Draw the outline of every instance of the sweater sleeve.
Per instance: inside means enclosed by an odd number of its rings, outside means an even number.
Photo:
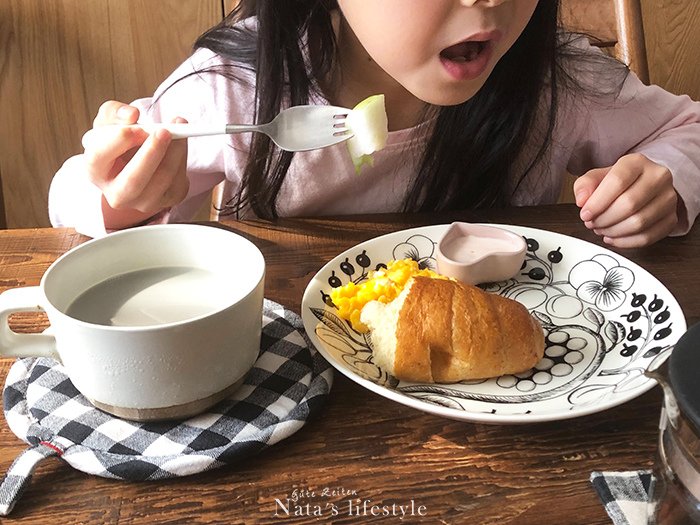
[[[169,77],[158,89],[152,98],[139,99],[131,103],[140,110],[139,122],[169,122],[178,115],[191,122],[219,125],[226,122],[228,107],[222,107],[221,97],[229,90],[220,85],[225,81],[221,75],[197,73],[201,70],[218,64],[218,58],[208,50],[198,50]],[[48,206],[51,224],[56,227],[73,227],[80,233],[96,238],[108,233],[104,223],[101,192],[89,179],[83,155],[79,154],[68,159],[56,173],[50,185]],[[150,219],[146,223],[176,222],[190,220],[210,197],[210,190],[225,178],[224,152],[226,148],[226,136],[188,138],[187,175],[190,181],[190,188],[186,199],[174,208],[163,210]]]
[[[590,96],[576,107],[574,120],[578,129],[572,136],[576,137],[567,168],[573,174],[578,176],[593,168],[612,166],[624,154],[641,153],[654,162],[667,168],[672,174],[674,187],[685,205],[688,221],[683,221],[673,235],[681,235],[687,233],[700,211],[700,103],[692,101],[688,96],[676,96],[655,85],[646,86],[631,72],[626,78],[618,95],[612,100],[605,98],[598,100]]]

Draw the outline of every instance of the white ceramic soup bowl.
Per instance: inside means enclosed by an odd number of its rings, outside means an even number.
[[[237,234],[218,227],[174,224],[138,227],[110,234],[75,247],[55,261],[44,274],[39,286],[10,289],[0,295],[0,355],[15,357],[42,356],[59,359],[76,388],[97,407],[120,417],[142,421],[188,417],[204,410],[228,396],[239,386],[257,358],[260,346],[265,266],[263,255],[254,244]],[[43,334],[18,334],[9,329],[8,318],[14,311],[46,311],[51,327]],[[120,325],[110,325],[110,318],[98,322],[89,318],[95,311],[120,311],[123,305],[135,305]],[[91,300],[84,304],[79,319],[72,309],[86,297]],[[133,275],[146,275],[148,283],[127,280]],[[104,289],[117,276],[125,280]],[[99,293],[84,294],[88,289]]]

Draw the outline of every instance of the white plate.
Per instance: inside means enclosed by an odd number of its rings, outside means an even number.
[[[455,419],[488,423],[526,423],[566,419],[593,413],[621,404],[647,391],[656,383],[642,374],[653,357],[667,355],[686,329],[685,318],[675,298],[661,283],[644,269],[620,255],[582,240],[547,231],[516,226],[496,225],[525,236],[528,243],[525,266],[514,279],[482,287],[487,290],[520,301],[540,320],[546,335],[545,357],[530,372],[486,380],[453,384],[428,384],[399,381],[373,364],[370,337],[353,330],[349,324],[337,316],[328,295],[332,287],[365,280],[369,271],[394,259],[410,257],[435,270],[435,245],[450,225],[438,225],[395,232],[365,242],[340,254],[322,268],[309,283],[302,300],[302,320],[311,341],[333,366],[358,384],[385,397],[423,411]]]

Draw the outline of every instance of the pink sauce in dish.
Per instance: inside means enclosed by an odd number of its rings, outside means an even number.
[[[494,226],[456,222],[451,224],[438,243],[436,252],[438,272],[446,276],[455,278],[467,284],[474,284],[503,281],[516,275],[524,261],[527,246],[523,237],[505,229]]]
[[[518,249],[510,240],[491,237],[483,237],[471,235],[465,236],[458,236],[451,239],[442,246],[442,251],[445,256],[453,260],[466,263],[477,261],[485,256],[496,253],[512,253]]]

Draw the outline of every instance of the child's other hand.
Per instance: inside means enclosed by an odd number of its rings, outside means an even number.
[[[613,166],[591,170],[578,178],[574,184],[574,193],[577,205],[582,208],[580,215],[586,226],[597,234],[603,237],[604,242],[616,247],[629,248],[649,245],[667,236],[678,223],[677,207],[679,198],[674,188],[671,174],[668,169],[653,162],[641,154],[629,154],[619,159]]]
[[[160,130],[151,135],[137,127],[107,126],[111,124],[135,124],[140,114],[137,108],[115,101],[108,101],[101,105],[93,124],[95,129],[99,128],[99,133],[93,134],[89,141],[84,140],[86,164],[90,180],[99,187],[110,210],[104,208],[106,226],[118,228],[144,220],[163,209],[180,203],[185,197],[189,188],[189,182],[186,175],[187,141],[183,140],[172,141],[169,131]],[[176,118],[173,122],[187,122],[181,118]]]

